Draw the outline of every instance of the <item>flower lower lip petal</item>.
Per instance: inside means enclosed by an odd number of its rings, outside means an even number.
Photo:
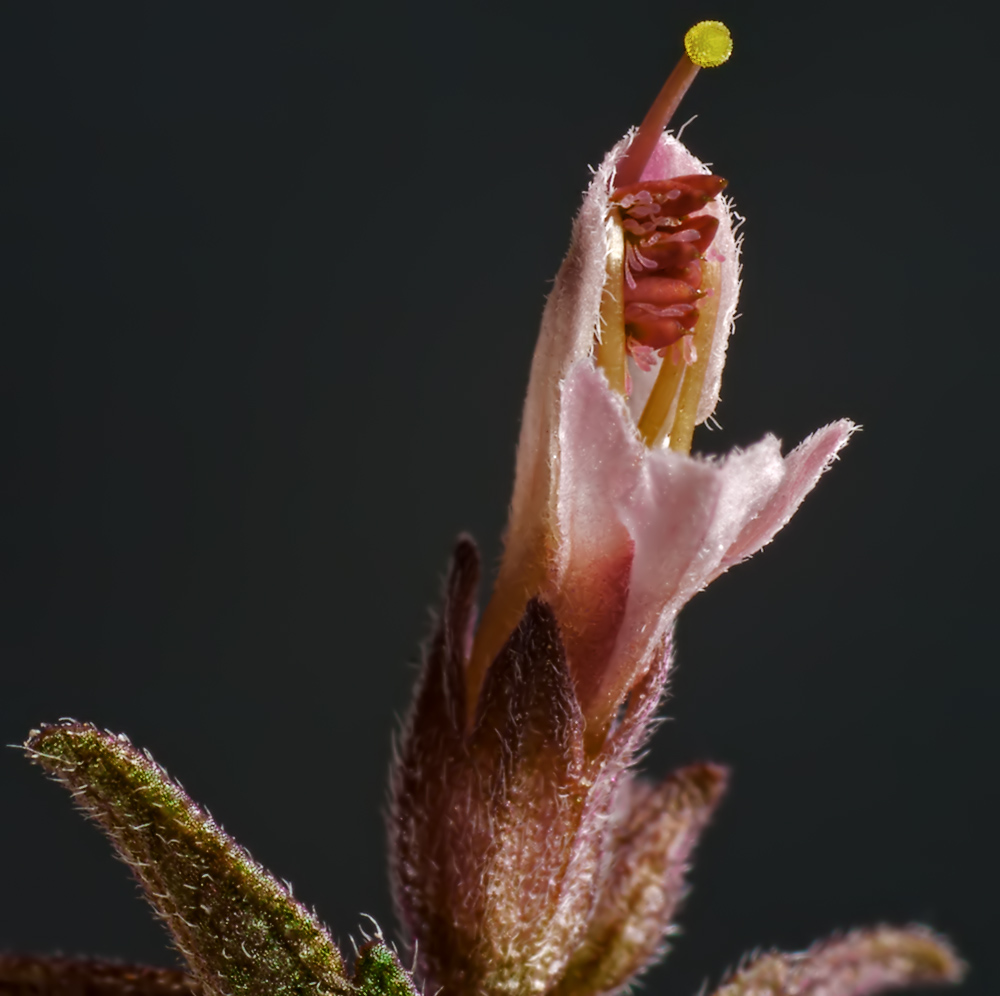
[[[784,458],[785,474],[781,484],[758,515],[748,521],[723,558],[717,570],[708,580],[712,580],[735,564],[748,558],[768,544],[788,521],[809,492],[832,463],[858,427],[849,420],[843,419],[817,430]]]

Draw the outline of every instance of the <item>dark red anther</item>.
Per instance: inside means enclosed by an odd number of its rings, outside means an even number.
[[[703,278],[703,269],[701,259],[695,259],[682,268],[676,269],[671,271],[671,275],[685,282],[695,289],[700,289]]]
[[[639,278],[634,288],[625,285],[625,302],[643,302],[663,306],[677,304],[690,304],[702,296],[693,286],[684,280],[658,276]]]
[[[626,324],[641,324],[666,318],[676,320],[681,326],[690,329],[696,324],[699,312],[693,304],[676,304],[662,306],[644,302],[631,302],[625,306],[624,317]]]
[[[697,259],[700,253],[696,245],[690,242],[666,241],[666,235],[658,237],[656,242],[649,244],[640,243],[636,248],[641,255],[655,264],[658,270],[667,270],[682,269],[687,265]]]
[[[667,347],[680,340],[688,331],[677,319],[663,318],[645,322],[626,325],[626,334],[641,345],[654,349],[661,349]]]
[[[646,217],[651,202],[659,206],[659,216],[680,218],[702,208],[726,187],[728,181],[712,174],[676,177],[669,179],[640,182],[617,189],[611,199],[621,204],[623,211],[628,214],[635,210],[637,214]]]
[[[719,226],[718,219],[710,215],[700,215],[688,218],[678,227],[671,230],[664,240],[670,242],[689,242],[696,246],[698,255],[703,255],[714,238]],[[646,255],[646,246],[640,246],[640,250]]]
[[[725,188],[727,181],[712,174],[698,174],[634,183],[620,187],[611,195],[621,214],[625,240],[624,316],[626,336],[635,343],[656,350],[671,346],[695,328],[699,315],[695,302],[702,297],[703,268],[701,260],[717,233],[719,222],[713,215],[692,213],[703,208]]]
[[[728,181],[720,176],[712,174],[692,174],[671,178],[671,182],[676,183],[700,192],[709,200],[714,198],[728,186]]]

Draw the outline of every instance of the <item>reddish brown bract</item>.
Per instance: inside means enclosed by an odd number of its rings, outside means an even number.
[[[669,658],[662,645],[595,752],[584,747],[584,723],[556,617],[546,603],[532,598],[516,630],[486,672],[471,725],[466,724],[464,675],[479,566],[476,548],[464,537],[456,548],[437,631],[427,652],[422,679],[394,764],[390,821],[391,858],[396,905],[416,944],[419,973],[428,991],[443,990],[443,996],[547,993],[551,996],[592,996],[616,990],[656,957],[684,889],[684,873],[691,850],[721,795],[725,780],[723,769],[703,765],[681,770],[657,788],[637,780],[628,770],[645,741],[665,682]]]
[[[710,215],[693,215],[726,188],[726,181],[711,173],[635,183],[616,190],[611,199],[620,208],[625,238],[625,311],[626,333],[630,341],[655,350],[663,350],[693,331],[698,319],[697,299],[703,295],[700,290],[703,277],[700,259],[706,253],[718,229],[718,220]]]

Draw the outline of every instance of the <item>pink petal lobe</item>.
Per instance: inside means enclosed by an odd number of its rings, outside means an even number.
[[[541,566],[551,542],[554,525],[558,475],[561,387],[573,365],[591,356],[599,325],[608,251],[607,220],[609,191],[615,165],[628,140],[622,140],[606,157],[593,178],[574,223],[569,248],[547,299],[533,356],[518,442],[514,484],[503,554],[494,592],[505,597],[490,599],[475,639],[469,666],[470,702],[488,667],[519,620],[527,601],[539,591]]]
[[[561,385],[573,365],[591,355],[599,326],[608,252],[607,219],[609,190],[614,166],[624,147],[624,140],[610,152],[593,178],[574,223],[569,248],[546,302],[532,361],[518,444],[514,488],[504,555],[504,563],[534,556],[536,522],[545,523],[553,511],[558,455]]]
[[[586,359],[575,365],[562,385],[557,503],[557,551],[553,584],[548,596],[555,609],[580,700],[585,702],[600,678],[625,612],[634,543],[617,510],[635,488],[644,455],[643,445],[636,439],[619,397],[610,390],[603,374]]]
[[[712,578],[724,556],[749,521],[761,513],[783,481],[784,471],[778,440],[769,436],[746,451],[736,452],[720,462],[694,458],[668,450],[648,451],[636,487],[617,510],[635,544],[628,602],[612,655],[603,673],[600,689],[582,705],[589,716],[608,716],[635,681],[655,645],[661,641],[683,604]]]
[[[661,609],[678,591],[689,568],[697,558],[710,527],[718,497],[719,481],[715,467],[664,450],[655,461],[647,457],[634,491],[621,502],[618,512],[636,546],[627,606],[611,657],[604,667],[599,685],[589,689],[580,702],[588,716],[599,717],[598,725],[613,713],[622,696],[638,677],[641,666],[650,659],[653,646],[664,637],[671,621],[663,617]]]
[[[723,558],[713,578],[735,564],[748,558],[770,542],[790,519],[805,497],[831,465],[858,426],[844,418],[822,428],[806,439],[784,459],[785,472],[783,481],[759,516],[746,524]]]

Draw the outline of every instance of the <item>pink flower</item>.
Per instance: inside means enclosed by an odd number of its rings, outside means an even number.
[[[665,637],[682,605],[715,577],[771,542],[856,428],[846,419],[822,428],[784,457],[774,436],[720,459],[692,456],[672,448],[669,413],[651,447],[640,438],[640,421],[667,355],[647,371],[651,350],[644,346],[630,364],[628,396],[610,387],[598,340],[609,335],[604,319],[613,290],[608,279],[616,234],[614,176],[630,141],[627,136],[610,152],[594,176],[574,225],[570,248],[547,303],[532,366],[519,443],[515,483],[503,558],[495,590],[478,631],[467,678],[473,703],[486,670],[520,618],[529,599],[538,595],[554,607],[591,742],[600,736],[622,699],[662,652]],[[694,423],[705,422],[718,402],[727,341],[733,325],[739,288],[739,251],[730,204],[710,199],[700,214],[718,220],[718,230],[706,256],[718,275],[709,289],[714,320],[692,362],[678,358],[686,377],[701,372],[694,396],[674,398],[673,425],[679,421],[678,408],[687,403]],[[663,134],[642,174],[643,182],[710,173],[677,139]]]

